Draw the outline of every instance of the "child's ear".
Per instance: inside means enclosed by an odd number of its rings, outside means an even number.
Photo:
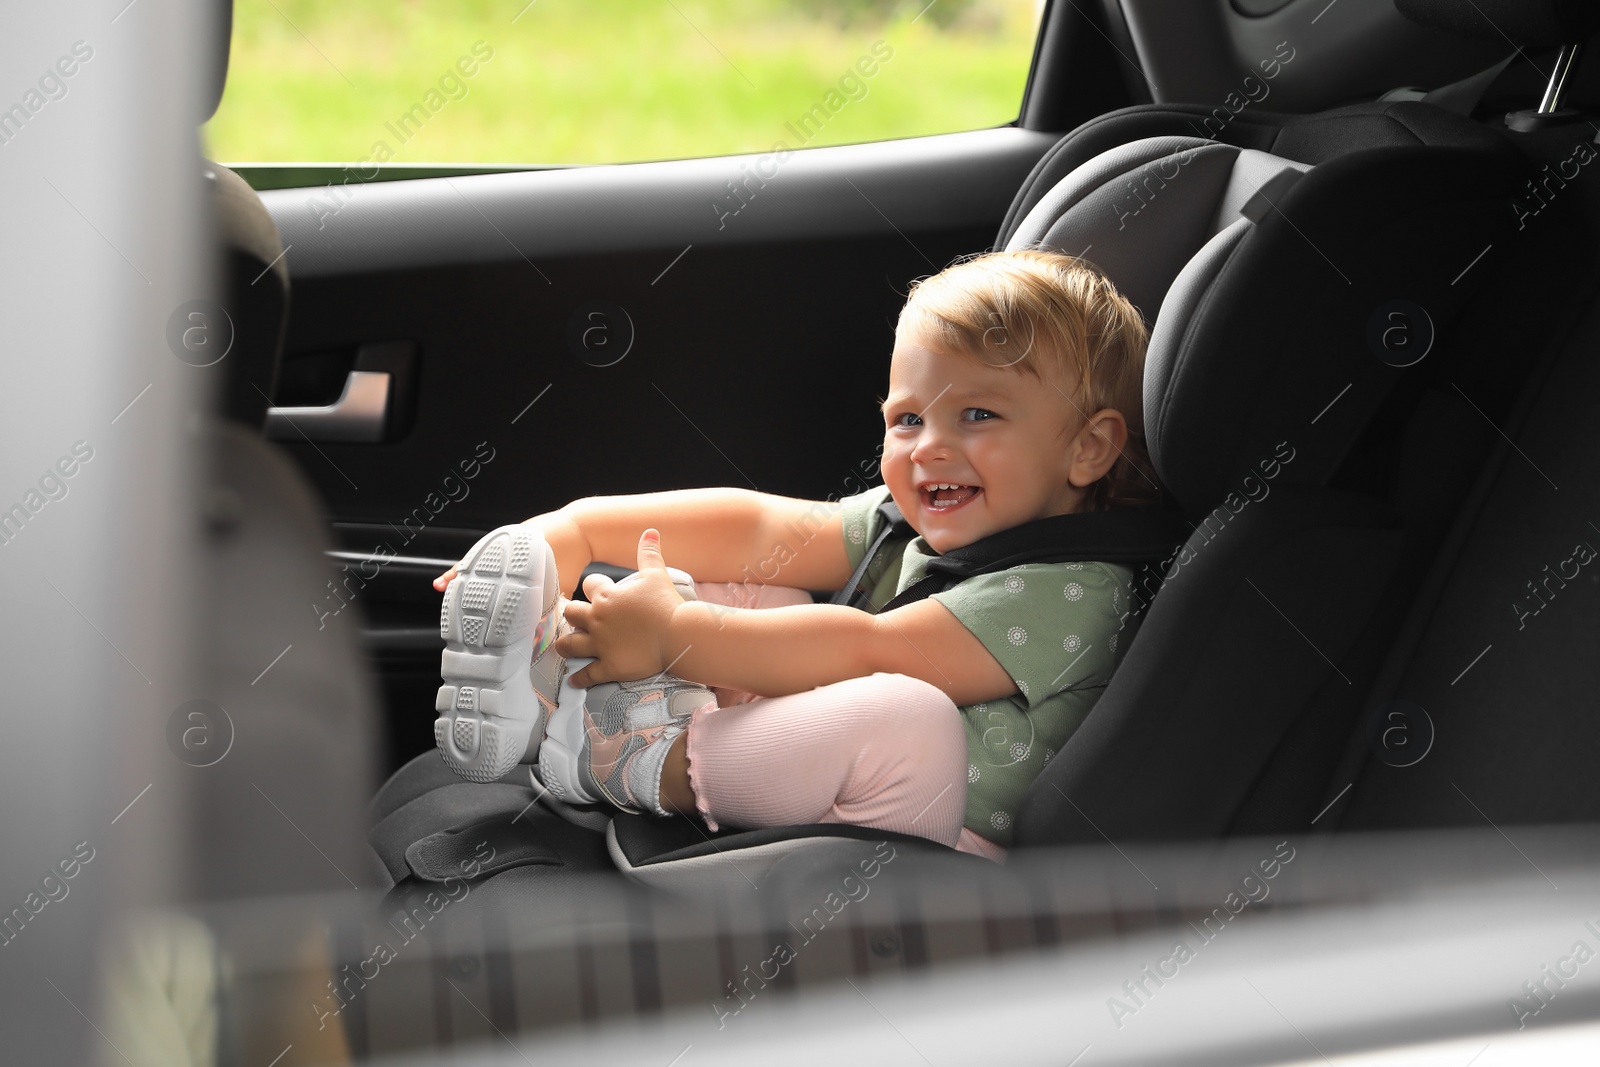
[[[1100,480],[1109,472],[1122,453],[1128,439],[1127,424],[1122,414],[1115,409],[1105,408],[1091,415],[1074,439],[1068,477],[1074,487],[1085,488]]]

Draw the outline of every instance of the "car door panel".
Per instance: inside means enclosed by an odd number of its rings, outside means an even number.
[[[874,399],[882,387],[895,317],[910,280],[987,246],[1022,179],[1054,135],[1005,129],[796,153],[732,215],[725,184],[763,157],[679,161],[356,186],[339,213],[315,218],[305,189],[263,193],[283,236],[294,289],[286,362],[310,353],[348,354],[371,342],[410,341],[419,353],[410,432],[379,445],[287,440],[340,521],[384,522],[411,511],[486,440],[493,455],[463,500],[450,502],[451,524],[485,527],[556,506],[578,495],[730,483],[792,494],[843,495],[842,480],[879,434]],[[609,318],[583,321],[599,346],[574,351],[569,329],[593,301],[610,304]]]

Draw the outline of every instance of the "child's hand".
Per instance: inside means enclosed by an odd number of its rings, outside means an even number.
[[[594,657],[596,661],[572,676],[573,685],[584,687],[601,682],[638,679],[666,670],[671,666],[666,648],[668,630],[675,611],[685,602],[673,585],[660,549],[660,534],[654,529],[646,529],[641,537],[638,550],[638,574],[619,584],[602,575],[591,575],[583,584],[590,603],[570,602],[565,609],[565,619],[578,630],[558,638],[554,645],[556,652],[567,657]]]

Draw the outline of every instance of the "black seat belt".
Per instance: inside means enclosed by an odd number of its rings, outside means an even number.
[[[886,520],[880,532],[867,548],[862,558],[843,587],[830,598],[830,603],[867,609],[868,595],[859,589],[869,567],[887,541],[894,537],[913,533],[910,526],[892,500],[886,500],[878,507],[878,514]]]
[[[1139,568],[1157,565],[1168,559],[1188,535],[1188,525],[1178,511],[1163,507],[1141,507],[1053,516],[1033,521],[952,550],[930,560],[927,575],[892,597],[879,611],[888,611],[938,593],[968,578],[1028,563],[1103,562],[1124,564]],[[871,611],[868,595],[859,588],[873,559],[890,539],[914,533],[893,501],[885,501],[877,511],[886,521],[846,584],[830,601]]]

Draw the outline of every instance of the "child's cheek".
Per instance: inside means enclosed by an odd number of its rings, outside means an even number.
[[[884,483],[896,492],[910,489],[910,465],[907,456],[908,450],[899,444],[887,443],[881,461],[881,472]]]

